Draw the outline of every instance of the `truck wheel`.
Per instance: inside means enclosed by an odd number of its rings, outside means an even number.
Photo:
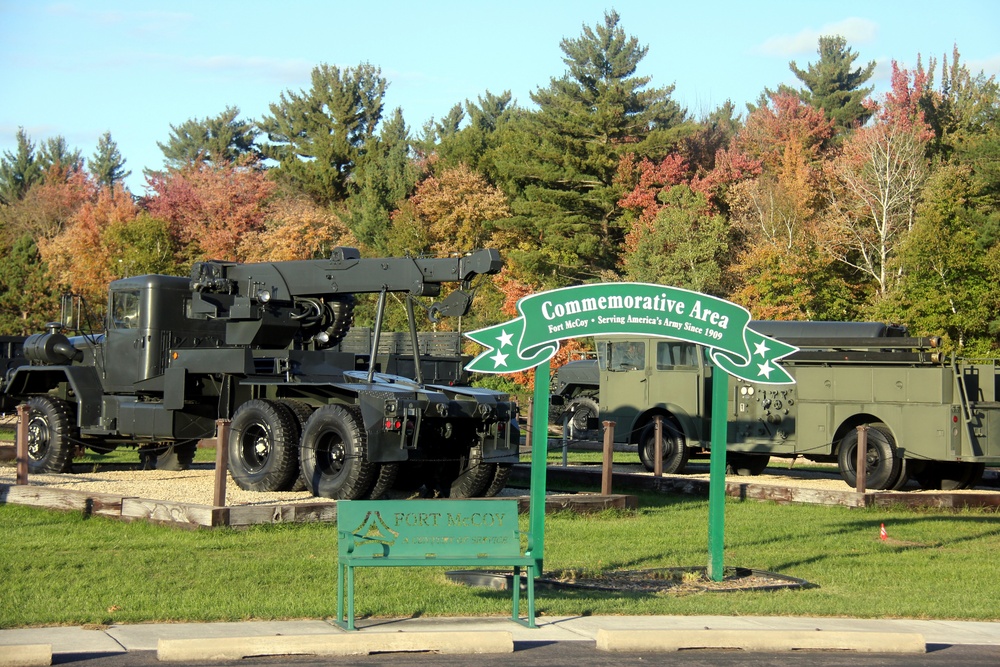
[[[496,465],[496,470],[489,486],[483,494],[484,497],[494,497],[502,491],[506,487],[512,468],[512,464],[508,463],[500,463]]]
[[[969,489],[979,484],[985,471],[985,464],[979,463],[950,462],[940,461],[927,461],[913,476],[924,490],[943,490],[947,491]]]
[[[483,463],[482,448],[478,446],[472,448],[464,470],[459,469],[459,474],[452,479],[449,486],[449,498],[470,498],[482,496],[492,482],[496,472],[496,464]]]
[[[295,459],[295,466],[298,471],[296,478],[288,490],[296,492],[307,490],[304,476],[301,471],[299,460],[298,446],[304,426],[313,412],[313,408],[309,405],[300,401],[289,399],[279,399],[276,402],[288,408],[294,416],[297,427],[297,432],[294,440],[296,444],[293,448]]]
[[[300,449],[300,461],[307,487],[314,496],[347,500],[365,498],[373,489],[379,473],[379,465],[367,461],[367,438],[359,411],[336,405],[326,405],[316,409],[304,427]]]
[[[758,476],[763,472],[769,462],[770,456],[766,455],[751,454],[739,452],[727,452],[727,474],[743,476]]]
[[[583,440],[595,440],[599,439],[600,430],[588,430],[587,426],[588,418],[599,418],[599,406],[593,398],[586,396],[580,396],[570,401],[566,408],[566,413],[570,414],[568,426],[572,438]]]
[[[188,443],[172,443],[168,444],[162,443],[149,446],[140,447],[139,452],[143,470],[183,471],[188,470],[193,461],[197,446],[196,442]]]
[[[228,463],[231,476],[238,486],[245,490],[267,492],[287,490],[292,484],[298,471],[296,463],[297,429],[294,416],[288,408],[273,401],[254,399],[242,404],[233,415],[228,443]]]
[[[394,485],[400,469],[400,463],[384,463],[379,466],[380,468],[375,484],[368,497],[374,500],[382,498]]]
[[[72,406],[68,402],[48,396],[34,396],[27,400],[28,412],[28,465],[29,473],[57,473],[70,472],[77,434]]]
[[[689,453],[682,436],[673,425],[665,420],[662,429],[662,469],[663,473],[671,474],[683,472],[689,457]],[[641,432],[638,445],[638,452],[643,466],[650,472],[654,471],[655,457],[655,423],[649,423]]]
[[[901,469],[901,460],[896,451],[895,441],[887,427],[881,424],[871,424],[868,429],[866,460],[867,488],[879,490],[890,489],[899,481]],[[858,437],[857,429],[851,429],[841,442],[838,455],[839,468],[842,478],[850,486],[856,486]]]

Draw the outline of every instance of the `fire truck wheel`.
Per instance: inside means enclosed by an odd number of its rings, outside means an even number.
[[[379,472],[379,465],[367,461],[367,439],[359,411],[337,405],[325,405],[314,411],[304,428],[299,455],[302,470],[308,490],[315,496],[346,500],[366,498],[375,486]]]
[[[683,472],[689,457],[689,452],[683,437],[668,420],[664,420],[662,430],[662,473],[673,474]],[[641,432],[638,444],[638,452],[643,466],[649,471],[655,471],[655,440],[656,434],[655,423],[650,423]]]
[[[866,459],[866,488],[879,490],[890,489],[899,481],[901,470],[901,460],[897,454],[894,438],[884,424],[871,424],[868,429]],[[857,476],[857,462],[858,434],[857,429],[851,429],[843,439],[838,452],[838,462],[842,478],[850,486],[856,486]]]
[[[68,402],[48,396],[34,396],[27,400],[28,410],[28,465],[29,473],[57,473],[70,472],[73,454],[75,449],[76,430],[72,407]]]
[[[298,470],[296,463],[297,427],[294,416],[288,408],[274,401],[255,399],[242,404],[235,412],[228,441],[228,463],[231,476],[238,486],[245,490],[268,492],[288,490],[295,480]]]
[[[949,491],[973,488],[981,481],[985,470],[985,465],[981,463],[974,463],[935,461],[922,462],[913,476],[924,490],[942,490]]]

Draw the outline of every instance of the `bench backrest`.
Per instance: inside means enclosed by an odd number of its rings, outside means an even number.
[[[516,500],[483,499],[479,500],[426,500],[413,499],[394,501],[337,501],[339,555],[354,558],[447,558],[451,557],[482,558],[514,557],[521,555],[518,528],[518,505]]]

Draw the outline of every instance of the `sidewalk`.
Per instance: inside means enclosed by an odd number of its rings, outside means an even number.
[[[534,630],[504,618],[455,618],[365,619],[358,621],[359,632],[347,632],[326,620],[268,621],[217,623],[116,625],[105,628],[57,627],[0,630],[0,665],[50,664],[44,656],[83,654],[114,654],[132,651],[157,651],[161,660],[229,658],[250,656],[256,652],[363,653],[365,645],[380,646],[412,642],[398,650],[414,650],[414,642],[442,652],[508,652],[516,644],[523,645],[538,642],[592,642],[596,650],[676,650],[680,648],[742,648],[750,650],[787,650],[791,648],[837,649],[879,653],[923,651],[926,646],[967,644],[1000,646],[1000,623],[927,620],[871,620],[832,618],[693,616],[591,616],[587,617],[540,617]]]

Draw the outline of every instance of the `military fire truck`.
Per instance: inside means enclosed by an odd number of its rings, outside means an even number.
[[[859,426],[867,425],[866,470],[869,489],[899,489],[913,479],[924,488],[955,489],[972,487],[981,480],[985,466],[1000,466],[1000,381],[996,362],[959,359],[941,352],[937,338],[912,338],[904,328],[878,323],[793,322],[752,322],[749,328],[801,348],[780,362],[797,382],[793,385],[757,384],[726,375],[728,394],[727,462],[734,473],[760,474],[772,455],[837,463],[844,482],[855,485]],[[663,418],[663,471],[682,472],[690,456],[710,448],[712,384],[720,375],[703,349],[684,341],[640,336],[617,336],[597,339],[597,359],[572,362],[558,369],[554,390],[565,398],[570,427],[578,434],[587,428],[587,417],[615,421],[615,442],[636,444],[643,466],[654,469],[655,417]]]
[[[329,259],[246,264],[215,261],[195,263],[189,278],[149,274],[111,282],[104,331],[70,337],[63,333],[68,323],[55,323],[25,340],[23,353],[29,364],[10,369],[1,387],[6,399],[28,404],[29,469],[34,472],[66,472],[82,448],[104,453],[122,445],[137,446],[145,459],[162,468],[183,468],[191,462],[198,440],[215,436],[218,420],[231,419],[227,461],[234,481],[243,489],[269,491],[306,487],[315,495],[333,498],[377,498],[395,484],[427,487],[437,494],[462,497],[495,495],[505,484],[512,463],[518,460],[519,436],[514,405],[507,394],[452,383],[430,384],[423,379],[415,317],[415,296],[438,297],[445,282],[459,286],[427,309],[433,319],[468,313],[475,277],[499,272],[503,264],[497,250],[482,250],[460,257],[363,259],[354,248],[336,248]],[[371,351],[378,351],[387,293],[405,293],[411,339],[408,377],[379,372],[374,356],[336,349],[351,327],[356,293],[379,294]]]

